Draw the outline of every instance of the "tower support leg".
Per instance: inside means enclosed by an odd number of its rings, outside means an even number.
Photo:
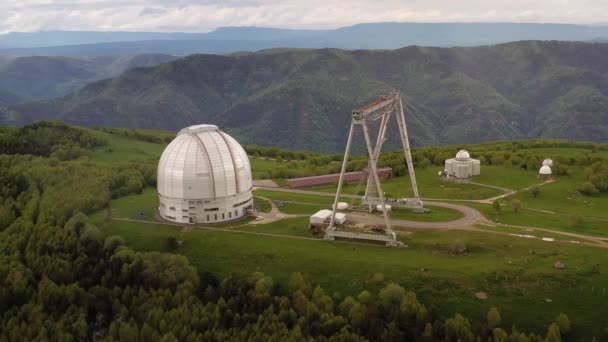
[[[372,151],[371,140],[369,134],[368,127],[366,121],[362,125],[368,152],[370,158],[370,162],[372,170],[371,171],[373,175],[377,190],[380,198],[383,215],[385,220],[386,230],[386,234],[392,236],[393,234],[390,222],[386,208],[386,205],[383,190],[379,178],[377,171],[377,156],[374,155],[374,151]]]
[[[334,203],[332,209],[332,213],[329,226],[328,226],[326,231],[325,238],[333,240],[333,236],[331,234],[332,231],[335,230],[335,216],[337,209],[337,205],[339,201],[342,189],[343,184],[344,176],[347,166],[355,127],[354,120],[351,124],[348,136],[347,141],[345,152],[340,174]]]

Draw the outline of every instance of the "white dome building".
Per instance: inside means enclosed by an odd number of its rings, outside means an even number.
[[[465,150],[459,150],[456,155],[455,158],[457,160],[462,161],[466,161],[470,159],[471,159],[469,152]]]
[[[157,187],[159,195],[159,212],[162,218],[170,221],[182,223],[200,223],[228,221],[243,217],[253,205],[251,168],[247,154],[239,143],[229,135],[223,132],[213,125],[194,125],[181,130],[176,137],[165,149],[159,161],[157,179]]]
[[[546,165],[542,165],[539,171],[539,177],[544,178],[550,178],[552,174],[552,170],[551,170],[550,166]]]
[[[448,178],[453,178],[459,180],[468,180],[470,177],[475,176],[480,174],[480,161],[476,159],[472,159],[468,151],[464,150],[459,150],[454,158],[448,159],[445,162],[445,173]]]

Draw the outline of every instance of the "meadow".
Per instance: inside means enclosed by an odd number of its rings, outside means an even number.
[[[506,326],[515,325],[521,329],[542,332],[541,327],[561,312],[567,312],[573,323],[573,334],[577,336],[607,336],[603,328],[608,322],[608,307],[596,304],[607,299],[604,289],[608,284],[608,254],[603,249],[537,241],[520,238],[475,232],[455,231],[441,232],[410,230],[399,238],[409,246],[402,250],[362,244],[332,243],[322,240],[308,240],[311,236],[306,227],[307,217],[297,218],[256,226],[244,225],[222,226],[222,231],[210,229],[195,229],[183,232],[183,226],[140,221],[105,220],[102,212],[93,216],[92,220],[108,235],[121,235],[127,244],[138,250],[161,250],[164,237],[174,236],[184,242],[176,252],[187,256],[200,272],[209,271],[221,277],[231,274],[248,275],[256,271],[264,272],[284,285],[292,272],[299,271],[314,283],[339,296],[355,295],[364,288],[371,288],[392,280],[415,292],[441,317],[460,312],[474,319],[482,319],[490,306],[499,308]],[[144,204],[154,191],[147,191],[143,194],[113,201],[114,215],[123,212],[121,206],[130,207],[140,198]],[[467,247],[466,253],[459,255],[453,253],[450,246],[455,241],[462,241]],[[486,302],[473,297],[476,291],[486,292],[489,298]],[[565,263],[566,269],[555,269],[552,264],[559,260]],[[247,234],[257,232],[284,235],[278,236]]]
[[[490,220],[504,224],[541,227],[556,230],[555,234],[498,226],[478,226],[482,231],[445,231],[398,229],[400,239],[409,248],[393,249],[371,245],[340,242],[331,243],[309,233],[306,215],[330,206],[334,197],[260,190],[254,192],[261,213],[270,211],[270,203],[258,197],[284,202],[278,208],[285,213],[305,216],[264,224],[250,225],[243,221],[192,229],[179,225],[155,223],[154,216],[157,200],[155,188],[147,188],[140,194],[119,198],[111,202],[113,220],[108,220],[106,211],[97,212],[90,218],[108,235],[121,235],[129,246],[142,251],[163,250],[163,242],[168,236],[183,241],[176,253],[186,256],[199,272],[209,271],[220,278],[233,274],[247,276],[256,271],[265,272],[284,287],[292,272],[300,272],[337,298],[358,293],[362,290],[379,288],[388,281],[394,281],[415,292],[441,318],[459,312],[475,320],[484,320],[488,307],[497,306],[503,318],[503,326],[541,333],[560,311],[567,313],[572,322],[572,339],[608,338],[608,306],[598,304],[608,300],[608,254],[604,249],[569,243],[559,232],[570,232],[607,237],[608,199],[605,195],[582,196],[575,191],[585,179],[584,167],[571,167],[569,176],[555,176],[555,181],[542,186],[538,197],[534,198],[529,190],[512,196],[522,201],[522,209],[515,213],[507,200],[502,200],[501,212],[497,212],[488,204],[465,202],[497,196],[505,192],[497,187],[519,190],[542,183],[535,170],[489,165],[482,165],[482,174],[469,184],[444,182],[436,174],[442,167],[432,165],[416,171],[421,197],[457,200],[480,211]],[[112,136],[113,143],[94,152],[92,159],[110,163],[116,160],[156,160],[165,145]],[[459,213],[444,208],[430,207],[428,215],[395,210],[391,217],[398,219],[424,221],[449,221],[459,218]],[[406,175],[384,182],[384,191],[391,197],[412,196],[408,179]],[[292,162],[256,158],[251,160],[254,178],[267,174],[278,165],[287,165]],[[541,237],[554,237],[556,241],[550,242],[507,235],[528,233]],[[568,148],[539,149],[538,153],[570,153]],[[454,243],[466,245],[466,253],[460,254],[453,251]],[[344,194],[356,193],[357,184],[347,184]],[[487,292],[488,300],[477,299],[474,294],[479,291]],[[331,193],[335,186],[309,189]],[[578,214],[584,216],[583,224],[572,219]],[[562,270],[553,266],[558,260],[566,265]],[[347,203],[354,202],[349,198],[341,198]]]

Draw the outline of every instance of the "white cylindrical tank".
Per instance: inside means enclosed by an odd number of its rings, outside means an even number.
[[[181,130],[176,137],[165,149],[161,156],[158,167],[157,186],[159,197],[159,214],[166,220],[183,223],[196,223],[219,222],[233,220],[244,216],[253,203],[251,167],[246,152],[236,140],[213,125],[194,125]]]
[[[336,209],[339,210],[345,210],[349,208],[349,204],[346,202],[338,202],[336,206]]]

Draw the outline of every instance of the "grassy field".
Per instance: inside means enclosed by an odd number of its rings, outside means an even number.
[[[423,213],[416,213],[405,209],[393,208],[389,216],[393,219],[406,220],[424,222],[440,222],[453,221],[458,219],[464,216],[459,212],[449,209],[441,207],[431,206],[426,206],[424,207],[430,211]]]
[[[157,162],[167,144],[153,143],[130,138],[117,134],[113,134],[101,131],[91,130],[91,133],[106,140],[109,145],[98,148],[92,153],[91,158],[102,163],[109,163],[113,164],[120,163],[126,163],[130,161],[152,160]]]
[[[559,312],[566,312],[572,321],[571,340],[608,339],[608,306],[602,304],[608,299],[608,253],[602,249],[556,241],[552,242],[488,233],[527,234],[564,240],[569,238],[555,234],[504,227],[480,227],[489,232],[409,230],[399,238],[410,247],[403,249],[392,249],[370,245],[327,242],[308,232],[308,217],[295,218],[266,224],[250,225],[246,220],[211,226],[216,229],[195,229],[185,232],[183,226],[154,223],[154,213],[158,200],[155,188],[147,188],[142,194],[124,197],[111,202],[113,220],[107,220],[104,211],[92,215],[91,220],[108,235],[121,235],[128,245],[137,250],[162,250],[164,238],[172,236],[184,241],[176,252],[186,256],[199,271],[209,271],[221,278],[231,274],[248,275],[256,271],[264,272],[285,285],[291,273],[298,271],[330,293],[353,295],[364,289],[373,289],[383,285],[372,280],[377,273],[384,274],[384,282],[394,281],[416,292],[435,314],[444,317],[459,312],[475,320],[484,320],[489,307],[498,306],[505,328],[514,325],[521,330],[542,333]],[[556,177],[556,181],[543,186],[538,199],[526,191],[516,195],[523,203],[524,208],[516,214],[506,205],[500,213],[495,213],[490,205],[467,203],[497,222],[515,225],[533,226],[600,236],[608,236],[608,222],[592,218],[608,218],[608,196],[587,197],[578,195],[576,189],[584,180],[583,169],[574,169],[571,176]],[[479,199],[499,195],[503,191],[473,184],[444,183],[436,174],[442,168],[433,166],[417,172],[420,193],[424,198]],[[133,160],[157,160],[165,144],[153,144],[98,131],[110,141],[110,145],[95,151],[92,157],[97,161],[112,163]],[[475,182],[502,187],[521,189],[539,182],[535,171],[484,165]],[[284,203],[280,210],[294,214],[310,214],[320,209],[330,207],[334,197],[257,190],[254,195],[276,200],[311,203]],[[418,214],[395,210],[391,218],[424,221],[447,221],[459,218],[460,213],[437,207],[430,207],[431,213]],[[409,178],[403,177],[385,182],[385,190],[390,197],[410,196]],[[267,172],[280,161],[253,159],[254,178]],[[453,255],[450,246],[456,241],[463,241],[468,251],[462,255]],[[575,228],[571,214],[584,215],[584,224]],[[490,297],[485,301],[475,299],[476,291],[485,291]],[[568,214],[562,215],[528,210],[529,208],[552,210]],[[258,205],[264,210],[270,210],[270,203],[258,199]],[[565,262],[565,269],[557,269],[553,266],[556,261]],[[349,184],[344,193],[353,193],[357,185]],[[546,150],[548,156],[566,151]],[[324,187],[323,191],[333,192],[332,187]],[[352,199],[341,199],[351,204]]]
[[[608,300],[602,289],[608,285],[608,253],[600,249],[579,246],[559,245],[525,239],[499,236],[491,234],[452,231],[439,233],[418,231],[402,239],[410,247],[406,249],[390,249],[382,247],[247,234],[196,229],[181,235],[184,241],[178,252],[188,257],[199,271],[210,271],[221,277],[234,273],[245,276],[258,270],[285,284],[292,272],[299,271],[316,284],[320,285],[329,292],[353,295],[366,288],[379,286],[369,281],[375,273],[383,273],[386,281],[396,281],[408,289],[414,290],[437,314],[444,316],[459,312],[478,320],[483,319],[490,305],[499,307],[505,326],[517,325],[521,329],[542,332],[539,328],[550,321],[560,312],[567,312],[573,323],[573,336],[606,336],[603,328],[608,322],[608,307],[596,303]],[[163,236],[179,236],[181,227],[151,223],[115,221],[97,221],[107,235],[122,235],[128,244],[139,250],[158,250]],[[306,230],[306,217],[265,225],[237,227],[237,230],[309,237],[310,233]],[[468,252],[463,255],[452,255],[449,246],[455,239],[466,243]],[[472,295],[477,291],[486,291],[490,298],[481,302]],[[566,268],[559,271],[551,265],[558,260],[565,262]],[[553,303],[545,303],[544,298],[551,298]]]
[[[479,183],[502,187],[516,190],[528,187],[543,182],[537,176],[537,170],[527,171],[517,167],[510,167],[486,165],[482,165],[480,175],[474,177],[472,181]]]
[[[258,196],[260,196],[274,200],[281,200],[286,201],[301,202],[323,204],[331,205],[334,201],[334,197],[330,196],[321,196],[305,194],[293,193],[282,192],[266,190],[256,190],[254,193]],[[344,199],[344,201],[350,202],[350,199]]]
[[[278,209],[281,211],[288,214],[313,214],[320,210],[325,209],[331,209],[331,204],[324,205],[318,204],[313,204],[291,203],[285,203]]]
[[[608,193],[595,196],[584,196],[579,194],[577,190],[585,181],[584,170],[578,168],[574,168],[571,175],[567,176],[554,176],[555,181],[546,185],[542,186],[540,194],[537,198],[533,198],[532,194],[528,191],[519,193],[516,197],[524,202],[526,207],[548,210],[570,214],[579,214],[585,216],[608,218]]]
[[[583,218],[582,225],[576,225],[572,216],[568,215],[562,215],[523,209],[516,213],[506,202],[501,206],[502,210],[498,213],[493,209],[491,205],[474,203],[463,203],[480,211],[489,219],[495,222],[512,225],[538,227],[588,235],[604,237],[608,237],[608,221],[599,220],[587,217]]]
[[[421,170],[416,170],[416,176],[420,197],[431,198],[470,199],[484,199],[502,194],[501,190],[486,187],[474,184],[455,183],[442,180],[437,174],[441,167],[431,167]],[[394,198],[413,197],[409,176],[391,179],[383,182],[382,185],[386,196]],[[352,195],[356,193],[363,194],[365,190],[365,184],[352,183],[343,187],[343,193]],[[307,190],[330,192],[336,192],[336,185],[331,185],[322,187],[308,188]]]
[[[272,207],[270,203],[266,200],[262,199],[258,197],[254,197],[256,210],[263,213],[267,213],[271,211]]]

